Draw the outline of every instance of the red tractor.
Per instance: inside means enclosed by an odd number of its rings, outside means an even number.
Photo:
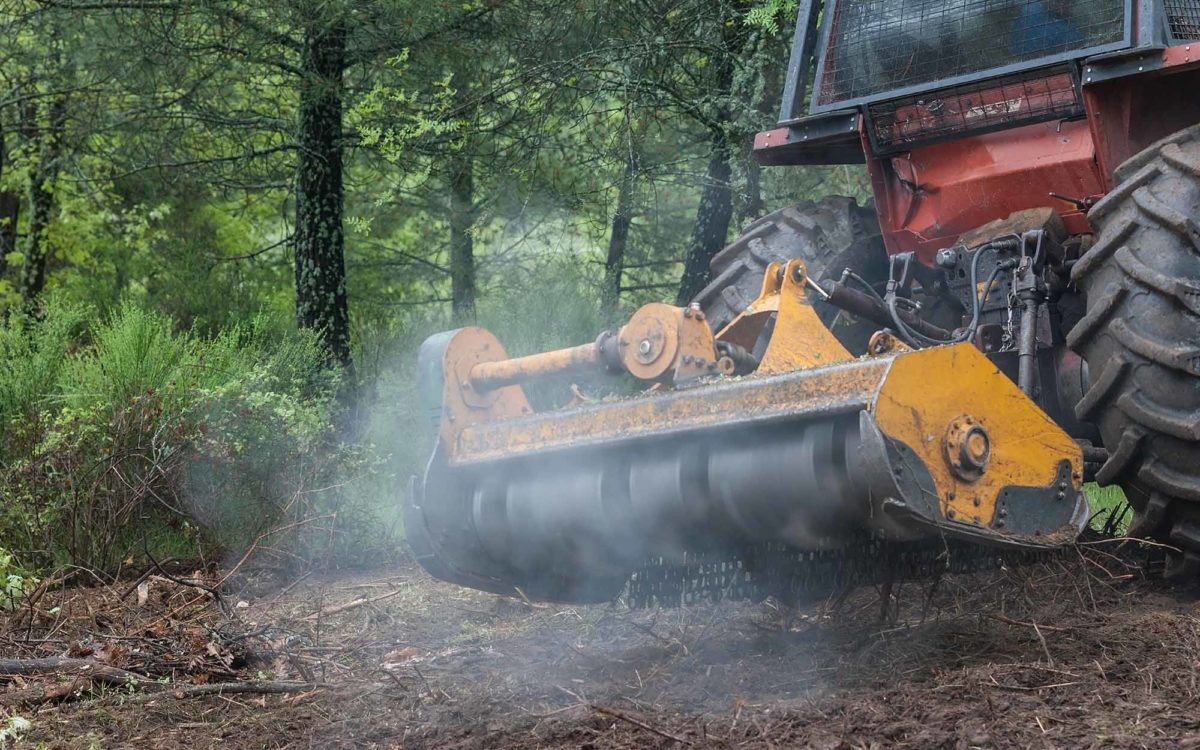
[[[1001,553],[1038,554],[1073,541],[1089,518],[1083,482],[1121,485],[1135,510],[1131,534],[1161,540],[1171,547],[1166,574],[1192,584],[1200,579],[1200,1],[1180,0],[808,0],[801,3],[779,127],[757,135],[755,150],[765,165],[865,164],[874,194],[873,206],[838,196],[785,208],[760,220],[712,261],[713,280],[687,308],[647,304],[620,328],[575,348],[510,359],[495,336],[474,327],[437,335],[421,347],[421,382],[439,432],[432,460],[406,498],[407,534],[418,559],[438,577],[487,590],[569,601],[601,601],[627,589],[633,602],[774,594],[792,599],[882,577],[968,569]],[[588,399],[579,392],[559,409],[536,409],[521,385],[552,375],[588,370],[623,374],[654,385],[634,399]]]
[[[1155,537],[1177,547],[1168,575],[1200,583],[1200,127],[1200,3],[1195,0],[833,0],[802,2],[779,127],[757,136],[755,148],[764,165],[866,164],[874,195],[874,210],[837,198],[787,208],[762,220],[713,262],[718,277],[699,299],[719,317],[738,310],[745,285],[770,259],[804,257],[812,274],[828,281],[833,302],[856,275],[878,290],[889,308],[915,296],[935,316],[983,350],[1074,437],[1087,443],[1096,482],[1122,486],[1136,513],[1130,534]],[[1005,235],[1045,229],[1047,239],[1033,274],[1000,272],[986,299],[972,311],[975,288],[1005,257],[972,258],[969,249]],[[893,326],[913,347],[942,343],[897,319]],[[961,322],[937,307],[948,290],[968,310]]]

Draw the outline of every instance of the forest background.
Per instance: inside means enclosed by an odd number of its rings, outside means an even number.
[[[267,566],[355,565],[389,558],[402,550],[399,499],[429,451],[426,417],[415,394],[415,351],[426,335],[466,323],[488,326],[517,354],[586,341],[644,302],[687,300],[707,281],[708,261],[741,228],[773,209],[828,194],[865,195],[864,177],[858,168],[759,169],[749,150],[754,133],[775,123],[796,11],[790,0],[0,0],[0,288],[0,580],[13,600],[34,571],[85,569],[103,577],[167,556],[229,562],[253,551]]]

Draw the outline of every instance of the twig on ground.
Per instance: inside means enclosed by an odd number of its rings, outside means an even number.
[[[0,693],[0,706],[35,706],[64,699],[72,694],[90,685],[90,679],[76,677],[69,682]]]
[[[165,697],[181,700],[189,698],[218,695],[245,694],[291,694],[311,691],[326,686],[321,682],[261,681],[259,682],[238,682],[177,686],[168,686],[164,688],[147,692],[120,696],[123,703],[141,704]]]
[[[662,737],[682,744],[690,746],[694,744],[689,740],[659,729],[647,724],[624,713],[614,708],[594,703],[585,703],[587,707],[595,711],[626,722]]]
[[[167,572],[158,561],[153,558],[147,549],[145,553],[147,557],[151,561],[153,568],[158,570],[161,575],[170,581],[178,585],[195,588],[203,591],[211,595],[224,615],[229,616],[230,611],[222,596],[217,588],[208,586],[198,581],[191,579],[182,579],[174,576]]]
[[[1040,642],[1047,659],[1048,666],[1054,666],[1055,662],[1049,651],[1046,640],[1036,622],[1032,622],[1033,628]]]
[[[1074,628],[1052,626],[1043,624],[1038,626],[1038,623],[1015,620],[1000,614],[993,613],[986,616],[1009,625],[1026,627],[1036,629],[1034,630],[1042,629],[1055,632],[1070,632]]]
[[[168,563],[173,562],[176,558],[168,557],[160,562],[152,559],[152,564],[146,568],[144,572],[127,587],[120,595],[118,599],[123,600],[129,597],[138,587],[141,584],[151,577],[156,570],[161,570],[161,566]]]
[[[360,598],[327,608],[324,608],[301,619],[304,621],[309,622],[350,610],[369,604],[377,602],[394,597],[403,592],[403,588],[371,598]]]
[[[261,543],[272,536],[322,520],[334,518],[336,514],[324,514],[304,519],[269,530],[256,537],[237,562],[231,567],[214,587],[219,589],[232,577],[236,574],[258,548]]]
[[[291,591],[302,582],[311,576],[313,571],[309,570],[293,581],[280,591],[265,605],[265,609],[269,610],[280,599]]]

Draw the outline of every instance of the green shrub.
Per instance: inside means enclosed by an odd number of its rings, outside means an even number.
[[[7,320],[0,318],[0,432],[5,438],[0,444],[0,462],[5,458],[6,449],[19,450],[12,443],[39,415],[48,400],[54,397],[60,374],[83,318],[82,312],[75,308],[62,306],[52,301],[46,319],[40,320],[14,312]]]
[[[175,331],[166,317],[127,304],[88,332],[87,344],[68,354],[61,342],[70,338],[71,322],[51,313],[44,324],[45,343],[24,344],[28,350],[60,352],[56,365],[41,364],[42,380],[15,397],[9,421],[21,424],[27,437],[0,465],[0,489],[8,501],[0,511],[0,532],[38,566],[69,563],[104,572],[115,572],[127,557],[146,554],[238,557],[247,549],[274,553],[289,565],[345,559],[368,549],[374,507],[352,489],[376,463],[369,449],[341,442],[336,431],[338,373],[328,368],[316,337],[303,332],[280,336],[263,321],[225,331],[213,339]],[[10,374],[9,380],[34,376],[28,372]],[[30,335],[8,331],[11,339]]]

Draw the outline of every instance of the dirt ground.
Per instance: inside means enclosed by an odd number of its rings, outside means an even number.
[[[181,570],[111,585],[54,584],[30,597],[32,604],[0,618],[0,660],[69,657],[68,668],[0,680],[0,730],[16,715],[30,722],[11,747],[90,748],[713,748],[1200,748],[1200,603],[1142,579],[1106,550],[1094,546],[1065,561],[902,587],[886,604],[877,589],[786,612],[771,603],[733,603],[669,610],[631,611],[619,603],[589,607],[549,606],[499,598],[434,581],[412,565],[322,580],[313,575],[283,587],[257,584],[217,601],[203,589],[213,578]]]

